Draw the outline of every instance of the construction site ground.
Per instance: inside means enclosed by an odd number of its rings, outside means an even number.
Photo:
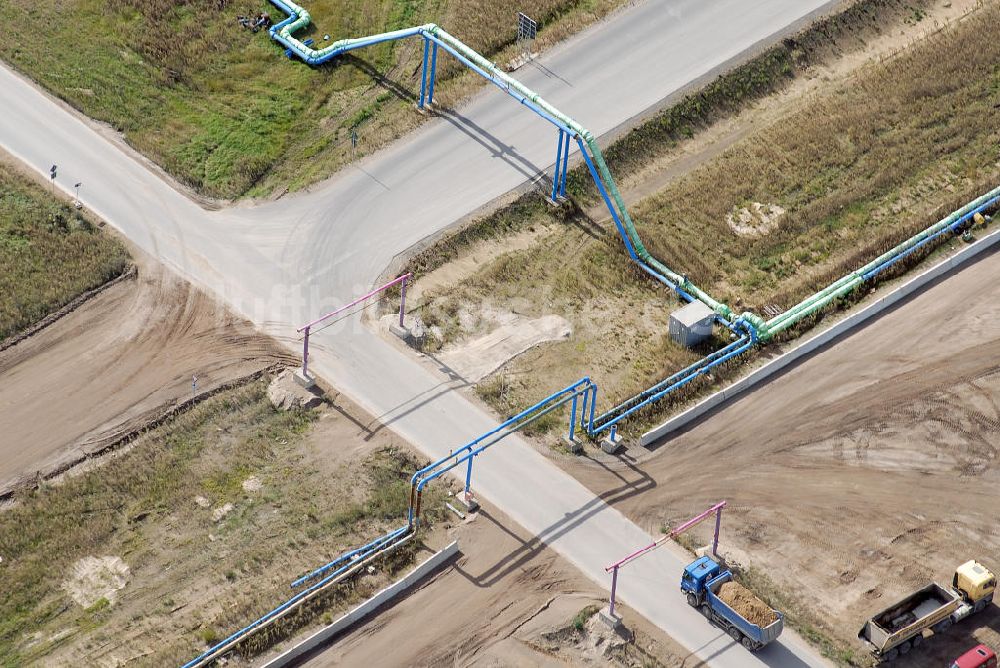
[[[407,448],[347,399],[334,393],[297,438],[298,422],[277,424],[259,412],[261,386],[276,366],[294,361],[273,341],[133,247],[136,272],[114,282],[44,328],[0,352],[0,427],[5,435],[2,472],[11,496],[4,510],[22,512],[26,504],[43,503],[47,511],[30,519],[45,534],[46,556],[37,553],[25,564],[5,514],[0,514],[0,569],[27,583],[43,576],[59,585],[37,597],[43,614],[33,623],[12,615],[3,630],[3,655],[68,666],[85,656],[92,665],[151,665],[184,658],[282,600],[290,577],[381,531],[377,521],[335,530],[332,543],[305,527],[280,530],[281,516],[264,512],[270,507],[297,512],[294,524],[308,521],[307,503],[318,518],[353,512],[343,508],[375,492],[363,486],[349,489],[344,479],[359,475],[359,464],[389,449]],[[632,614],[626,628],[614,634],[593,613],[605,603],[602,589],[495,509],[488,506],[462,523],[449,513],[408,559],[417,559],[454,538],[460,541],[461,555],[399,603],[313,658],[318,662],[395,656],[401,663],[435,665],[446,658],[461,665],[550,665],[695,666],[702,665],[656,628]],[[146,483],[131,479],[139,469],[126,458],[156,458],[164,445],[201,441],[209,431],[209,453],[192,458],[198,470],[215,468],[191,494],[182,513],[130,495],[147,484],[158,492],[179,482],[164,482],[165,470],[150,464]],[[125,524],[114,539],[102,538],[105,522],[78,545],[61,544],[59,536],[77,531],[58,528],[78,503],[114,507],[101,512],[114,525],[123,516]],[[380,568],[303,623],[306,635],[391,579]],[[247,467],[259,445],[231,471],[234,443],[257,438],[263,429],[278,457],[260,468]],[[256,538],[263,534],[281,543],[269,558]],[[75,494],[105,487],[117,490],[105,499]],[[274,477],[290,465],[301,473],[279,475],[296,490],[277,486]],[[310,478],[326,490],[317,496],[301,484]],[[427,629],[427,610],[443,621]]]
[[[705,665],[643,619],[622,607],[627,619],[624,628],[613,632],[595,613],[607,604],[606,593],[565,561],[488,504],[480,512],[454,524],[446,533],[459,541],[460,554],[457,560],[420,584],[411,593],[300,664],[312,667],[380,665],[435,666],[606,666],[691,668]]]
[[[39,332],[0,352],[0,433],[4,434],[0,451],[0,493],[45,477],[80,462],[142,428],[185,401],[203,395],[276,364],[292,360],[274,341],[257,333],[251,325],[132,246],[130,252],[138,269],[133,277],[112,284]]]
[[[863,327],[702,420],[693,428],[649,449],[633,446],[616,456],[594,454],[585,458],[559,457],[565,468],[598,494],[625,481],[656,483],[615,506],[652,533],[675,524],[724,498],[729,504],[723,514],[721,552],[748,568],[757,592],[794,612],[799,621],[864,654],[855,635],[869,616],[932,580],[948,586],[956,565],[978,558],[996,572],[1000,567],[1000,535],[995,518],[1000,503],[1000,328],[1000,308],[992,288],[1000,279],[1000,255],[993,251],[974,264],[947,277]],[[995,605],[907,655],[905,666],[938,667],[977,643],[1000,646],[1000,609]],[[694,543],[707,544],[710,528],[701,528]]]
[[[150,430],[126,446],[64,474],[35,491],[18,494],[0,514],[0,570],[20,587],[4,600],[0,626],[0,662],[9,665],[41,664],[53,666],[178,665],[290,597],[289,581],[345,551],[364,544],[404,521],[407,489],[398,484],[419,461],[389,431],[370,432],[370,418],[336,395],[318,409],[278,411],[270,405],[266,377],[223,391]],[[283,625],[256,636],[238,649],[237,658],[255,655],[312,620],[346,609],[385,585],[414,560],[416,542],[412,542],[343,586],[335,587]],[[429,518],[439,517],[441,490],[428,504]],[[433,530],[422,537],[434,545]]]
[[[690,430],[649,450],[631,447],[618,455],[552,456],[597,494],[633,482],[651,489],[616,503],[616,507],[654,534],[723,498],[729,501],[723,520],[722,552],[741,565],[758,593],[791,612],[796,620],[862,655],[855,636],[866,616],[932,579],[947,583],[956,564],[977,557],[996,570],[1000,539],[995,523],[1000,433],[1000,311],[992,287],[1000,278],[1000,256],[992,253],[704,420]],[[0,353],[0,433],[4,433],[0,481],[30,482],[68,467],[145,428],[180,404],[291,359],[276,344],[133,249],[139,277],[115,284],[33,336]],[[379,664],[390,656],[425,665],[487,665],[533,663],[602,664],[613,641],[589,619],[573,620],[586,607],[601,604],[601,590],[489,506],[474,521],[441,520],[435,541],[458,537],[463,556],[409,596],[343,638],[313,661]],[[191,612],[197,605],[212,605],[212,614],[245,618],[223,604],[226,588],[249,585],[255,568],[217,572],[216,564],[188,561],[189,587],[173,598],[176,553],[148,549],[154,539],[194,551],[215,540],[204,526],[197,538],[178,538],[174,532],[188,520],[159,508],[135,507],[127,520],[135,525],[166,519],[130,548],[148,557],[120,593],[73,611],[80,622],[19,639],[18,653],[50,646],[57,663],[73,664],[84,651],[98,663],[151,663],[156,657],[141,650],[157,632],[164,644],[199,635],[206,643],[224,631]],[[383,447],[407,447],[345,401],[336,398],[297,446],[296,455],[317,482]],[[995,606],[906,657],[917,668],[940,665],[977,642],[1000,645],[1000,611]],[[622,665],[699,665],[625,607],[626,622],[638,638]],[[259,491],[252,472],[240,470],[214,488],[245,501]],[[281,552],[303,559],[318,557],[290,539]],[[235,504],[234,520],[254,522],[253,503]],[[262,577],[276,588],[286,575],[273,565]],[[55,616],[78,604],[61,600],[46,602]],[[613,321],[614,306],[600,303],[592,314]],[[653,302],[649,322],[665,324],[665,311]],[[192,498],[190,514],[215,512]],[[637,197],[654,186],[630,183]],[[662,171],[644,181],[661,188]],[[117,561],[101,562],[105,571],[117,572]],[[113,466],[113,456],[88,466]],[[367,584],[372,590],[386,581],[376,577]],[[701,529],[696,542],[708,542],[707,529]],[[107,632],[113,617],[122,632]]]
[[[704,418],[687,432],[647,450],[634,445],[611,457],[590,444],[581,458],[552,447],[554,430],[538,446],[598,494],[630,484],[644,491],[615,506],[654,535],[725,498],[722,553],[743,568],[744,582],[789,615],[790,621],[844,664],[864,665],[868,658],[856,634],[868,616],[932,580],[948,585],[956,565],[975,557],[997,571],[1000,538],[995,521],[1000,440],[1000,312],[993,287],[1000,278],[1000,258],[994,250],[966,269],[948,277],[733,404]],[[414,313],[425,317],[432,359],[475,343],[512,318],[559,314],[571,321],[573,334],[564,342],[543,344],[514,358],[476,386],[477,394],[505,415],[584,375],[601,375],[602,407],[610,406],[618,387],[647,387],[635,379],[658,380],[699,356],[665,340],[670,295],[617,266],[612,251],[582,253],[602,231],[564,224],[545,214],[505,237],[491,236],[443,251],[450,261],[416,279]],[[919,16],[851,48],[733,118],[717,124],[621,181],[629,204],[658,191],[731,148],[748,135],[807,105],[821,90],[847,81],[870,62],[889,58],[978,5],[974,2],[925,3]],[[1000,645],[1000,609],[993,607],[906,656],[905,666],[940,666],[978,642]],[[524,251],[548,245],[557,281],[548,285]],[[587,270],[602,262],[604,283],[573,284],[581,257]],[[684,542],[691,547],[711,541],[706,527]],[[940,201],[927,205],[926,215],[947,214]],[[607,212],[595,206],[588,216],[598,222]]]

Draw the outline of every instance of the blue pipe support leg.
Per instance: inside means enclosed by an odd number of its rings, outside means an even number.
[[[559,189],[561,169],[560,168],[562,159],[564,139],[565,133],[561,130],[559,130],[558,144],[553,181],[552,193],[551,198],[553,202],[557,201]]]
[[[573,399],[571,405],[571,416],[569,426],[569,439],[572,443],[575,437],[575,431],[578,402],[578,395],[573,395]]]
[[[420,110],[424,108],[427,82],[428,68],[428,62],[430,41],[425,37],[424,41],[423,60],[421,75],[421,85],[419,105]]]
[[[581,426],[586,433],[590,433],[593,420],[596,410],[596,404],[598,392],[598,388],[595,384],[587,394],[586,392],[587,404],[587,408],[584,409],[584,415],[581,416]]]
[[[434,89],[436,74],[436,65],[438,48],[438,44],[434,41],[432,49],[430,75],[428,90],[428,104],[433,104]]]
[[[566,191],[566,183],[568,167],[568,161],[570,145],[569,137],[567,135],[567,140],[564,146],[564,150],[562,162],[563,167],[558,195],[560,197],[565,197]]]
[[[468,459],[468,465],[467,469],[465,482],[465,486],[464,490],[467,495],[471,489],[471,481],[474,456],[470,456]]]

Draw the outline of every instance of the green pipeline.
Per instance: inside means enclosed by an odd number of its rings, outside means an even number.
[[[538,94],[508,74],[463,42],[434,23],[363,38],[339,40],[317,51],[293,37],[293,33],[309,25],[311,18],[307,11],[290,0],[270,0],[295,18],[276,27],[280,41],[288,45],[307,63],[316,64],[336,53],[385,41],[421,35],[439,40],[480,69],[496,82],[528,100],[581,138],[586,147],[615,207],[638,258],[693,297],[703,302],[721,317],[731,321],[734,315],[729,306],[714,299],[684,276],[672,270],[653,256],[645,246],[626,207],[622,196],[593,135],[580,124],[551,105]],[[739,317],[752,325],[757,331],[759,340],[763,342],[822,309],[834,300],[852,291],[865,281],[866,274],[913,248],[953,224],[963,216],[1000,196],[999,187],[966,205],[927,229],[908,239],[859,269],[848,274],[769,321],[756,314],[744,311]]]

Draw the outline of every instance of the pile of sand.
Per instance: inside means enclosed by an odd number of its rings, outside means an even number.
[[[761,627],[766,627],[776,621],[777,617],[774,611],[751,592],[736,582],[730,581],[722,584],[716,595],[724,602],[750,622]]]
[[[102,598],[113,604],[119,591],[127,585],[130,569],[119,556],[105,556],[101,557],[87,556],[75,562],[68,578],[62,583],[62,587],[77,604],[85,608],[95,605]]]

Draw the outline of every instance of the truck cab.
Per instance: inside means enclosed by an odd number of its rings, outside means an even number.
[[[981,644],[958,657],[951,665],[950,668],[997,668],[997,656],[991,649]]]
[[[974,606],[974,611],[979,612],[991,602],[996,588],[996,576],[986,567],[974,560],[970,560],[957,568],[953,577],[952,588],[961,594],[967,604]]]
[[[699,607],[704,599],[707,582],[721,574],[722,570],[721,565],[707,556],[703,556],[686,566],[682,575],[681,584],[681,590],[686,594],[689,604],[693,607]]]

